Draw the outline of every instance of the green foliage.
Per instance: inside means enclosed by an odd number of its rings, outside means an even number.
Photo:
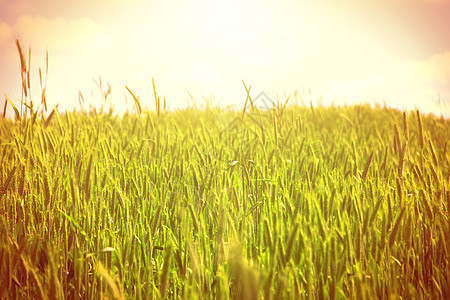
[[[136,96],[129,90],[135,100],[137,115],[126,114],[121,117],[99,113],[67,113],[60,116],[55,108],[48,118],[25,117],[19,122],[0,119],[0,298],[44,298],[50,295],[56,298],[110,299],[133,298],[284,298],[446,298],[450,298],[450,220],[450,126],[449,121],[417,113],[403,114],[395,110],[359,106],[340,108],[274,106],[272,111],[233,112],[211,108],[206,111],[189,109],[167,113],[158,109],[157,114],[142,110]]]

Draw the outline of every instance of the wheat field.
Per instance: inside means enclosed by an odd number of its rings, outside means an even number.
[[[245,106],[253,109],[236,112],[215,107],[191,108],[168,112],[162,108],[155,89],[156,111],[143,110],[134,94],[136,112],[121,116],[97,110],[59,113],[55,109],[46,115],[33,109],[30,101],[15,110],[16,120],[0,118],[0,299],[304,299],[392,299],[403,298],[448,299],[450,295],[450,121],[435,116],[364,105],[325,108],[275,105],[269,110],[256,110],[250,100]]]

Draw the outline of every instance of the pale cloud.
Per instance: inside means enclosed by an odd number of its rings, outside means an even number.
[[[422,62],[417,64],[416,68],[420,70],[423,74],[423,75],[429,82],[434,84],[445,85],[450,89],[450,51],[443,53],[437,54]]]
[[[65,99],[75,99],[79,89],[86,91],[95,86],[92,79],[109,72],[109,63],[111,59],[111,52],[114,47],[114,41],[103,27],[91,19],[86,17],[73,19],[66,19],[61,17],[49,18],[39,16],[21,15],[11,26],[0,22],[0,34],[1,56],[0,61],[3,65],[7,64],[7,68],[0,68],[0,92],[6,93],[13,99],[18,99],[20,95],[19,75],[16,71],[18,55],[14,43],[15,38],[19,39],[25,51],[31,46],[32,54],[31,70],[33,95],[40,95],[40,85],[38,79],[38,68],[45,66],[45,52],[48,48],[49,58],[49,69],[47,95],[50,106],[58,103],[65,104],[68,108],[77,102]],[[7,61],[3,61],[5,57],[9,57]]]
[[[108,36],[105,30],[91,19],[87,18],[82,18],[71,20],[67,20],[61,17],[53,18],[49,19],[41,16],[30,16],[26,15],[18,18],[15,24],[13,25],[13,29],[17,34],[19,38],[37,48],[44,48],[48,47],[54,51],[75,49],[85,46],[89,46],[89,48],[93,48],[93,46],[106,47],[110,46],[111,41]]]
[[[76,1],[68,0],[0,0],[0,19],[5,19],[12,22],[20,16],[23,15],[38,15],[50,18],[61,16],[72,18],[78,18],[83,16],[87,16],[92,18],[101,17],[115,10],[125,10],[131,6],[134,6],[141,2],[145,2],[145,0],[131,0],[127,1],[123,0],[80,0]]]
[[[192,82],[190,83],[198,82],[202,82],[206,85],[213,88],[222,85],[223,81],[220,75],[208,62],[204,61],[198,61],[189,64],[185,70],[168,70],[167,74],[168,78],[172,78],[181,82]]]
[[[440,4],[447,4],[445,5],[449,4],[449,1],[447,0],[415,0],[412,2],[421,2],[425,3]],[[400,1],[407,3],[410,3],[411,0],[397,0]]]
[[[377,87],[377,85],[388,92],[391,90],[408,91],[412,94],[422,89],[421,96],[426,96],[427,93],[429,96],[420,101],[427,101],[432,94],[436,94],[442,91],[446,92],[450,91],[450,52],[446,52],[444,53],[436,54],[423,61],[407,62],[398,65],[385,74],[370,79],[366,82]]]
[[[14,40],[19,37],[24,49],[33,48],[32,70],[45,64],[45,49],[49,50],[49,65],[48,98],[55,102],[77,105],[78,88],[87,93],[96,86],[91,79],[101,77],[111,83],[115,101],[122,102],[126,84],[141,97],[144,103],[152,103],[153,95],[151,79],[155,78],[158,92],[166,96],[169,104],[182,106],[188,91],[200,98],[211,93],[228,102],[246,100],[241,79],[252,85],[254,91],[264,90],[274,95],[282,91],[294,90],[300,86],[308,86],[320,95],[346,95],[348,103],[370,97],[378,101],[400,99],[397,106],[401,106],[404,100],[422,102],[439,93],[448,98],[450,72],[448,52],[420,61],[414,61],[421,57],[445,50],[433,48],[426,52],[418,51],[426,47],[418,33],[399,30],[411,23],[397,19],[396,11],[408,12],[401,1],[413,1],[417,7],[437,7],[424,1],[445,3],[450,1],[416,0],[375,0],[356,5],[354,1],[340,0],[330,6],[327,1],[281,1],[277,5],[259,1],[208,1],[82,0],[78,1],[60,0],[0,0],[0,45],[4,44],[0,57],[0,85],[6,86],[6,78],[13,78],[18,82],[7,86],[13,89],[20,88],[19,73],[14,69],[18,63]],[[392,5],[382,6],[389,1],[395,2],[392,14],[384,14]],[[434,32],[423,31],[424,36],[433,36]],[[442,30],[436,32],[436,36],[445,36]],[[7,18],[2,18],[6,10],[11,15]],[[395,17],[391,24],[386,16]],[[6,54],[10,59],[7,67]],[[437,27],[446,28],[439,23]]]
[[[335,81],[331,84],[327,93],[330,97],[334,95],[346,95],[348,103],[357,102],[364,98],[371,103],[375,102],[381,104],[385,102],[390,106],[402,109],[413,109],[417,108],[424,112],[430,112],[441,113],[450,118],[450,111],[441,111],[439,100],[450,103],[450,52],[446,52],[434,55],[422,61],[405,62],[397,65],[386,72],[363,80],[357,80]]]
[[[442,4],[446,5],[450,4],[450,0],[373,0],[371,1],[366,1],[367,4],[382,3],[386,3],[390,4],[395,3],[405,4],[405,5],[418,3],[421,4]],[[349,3],[354,3],[354,1],[350,0],[339,0]]]
[[[11,29],[9,25],[5,23],[0,23],[0,46],[8,42],[10,42],[11,38]]]

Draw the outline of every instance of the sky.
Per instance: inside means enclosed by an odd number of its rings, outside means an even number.
[[[39,68],[45,70],[46,50],[50,57],[46,91],[48,106],[53,107],[59,103],[59,110],[79,107],[79,92],[83,94],[86,104],[100,106],[103,102],[101,92],[111,85],[111,94],[104,105],[112,105],[116,111],[133,110],[132,99],[125,86],[138,95],[144,108],[155,109],[152,79],[161,98],[166,98],[168,108],[177,109],[194,105],[201,106],[207,103],[241,109],[245,103],[246,93],[242,81],[251,86],[252,98],[263,91],[274,101],[284,101],[289,95],[291,103],[322,105],[350,105],[356,103],[384,104],[403,110],[416,109],[450,117],[450,0],[314,0],[281,0],[277,1],[251,0],[196,0],[190,1],[160,0],[0,0],[0,91],[18,104],[21,98],[20,62],[15,42],[18,38],[25,53],[31,47],[31,79],[33,103],[39,103],[40,96]],[[102,90],[98,86],[101,78]]]

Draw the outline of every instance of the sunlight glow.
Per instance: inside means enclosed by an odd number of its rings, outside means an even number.
[[[215,102],[223,106],[232,105],[239,107],[246,98],[241,80],[251,83],[255,94],[263,90],[274,98],[307,88],[312,90],[314,100],[320,97],[323,103],[343,104],[342,99],[348,104],[364,101],[399,103],[408,99],[408,105],[424,106],[435,98],[450,99],[450,45],[437,39],[447,19],[439,14],[444,3],[419,2],[406,6],[401,0],[356,2],[350,0],[328,1],[241,1],[233,0],[160,1],[84,0],[77,2],[46,0],[39,4],[28,0],[14,0],[15,5],[2,1],[4,9],[0,14],[0,63],[5,67],[0,70],[0,89],[15,99],[19,99],[20,77],[17,71],[17,55],[14,48],[14,39],[19,38],[27,49],[30,45],[33,51],[32,64],[36,71],[43,63],[47,47],[50,55],[48,97],[49,101],[67,108],[77,105],[78,90],[94,97],[97,87],[93,79],[101,78],[111,84],[114,107],[126,110],[125,84],[137,92],[146,106],[152,109],[154,105],[151,81],[154,77],[161,95],[166,96],[170,108],[185,107],[191,94],[199,104],[204,97],[213,97]],[[433,19],[421,17],[420,13],[428,7]],[[414,21],[423,22],[423,33],[418,32]],[[433,43],[427,41],[437,35]]]

